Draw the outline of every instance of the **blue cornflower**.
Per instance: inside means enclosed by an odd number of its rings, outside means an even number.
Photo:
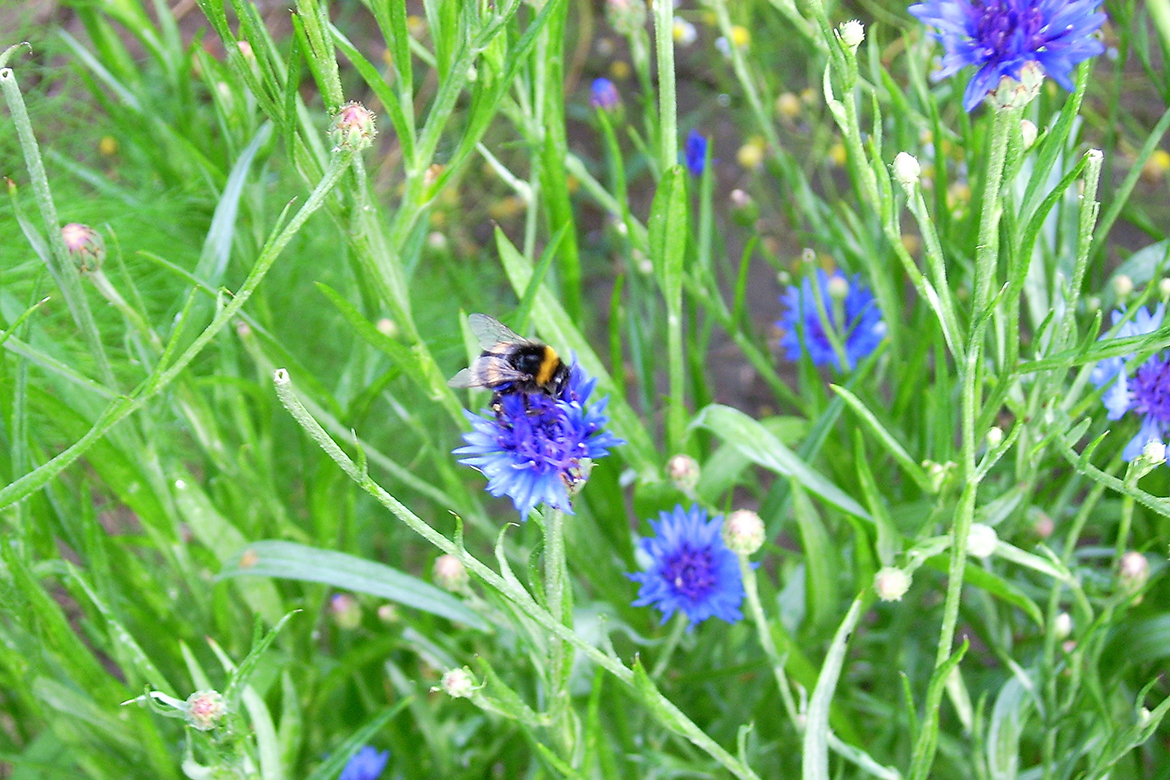
[[[607,111],[615,109],[622,101],[616,86],[611,80],[604,78],[597,78],[591,84],[591,106]]]
[[[642,583],[633,606],[655,605],[662,613],[661,623],[665,624],[676,611],[684,612],[691,628],[709,617],[718,617],[728,622],[736,622],[743,618],[740,606],[745,595],[737,557],[725,545],[721,535],[722,519],[719,515],[709,520],[705,509],[695,505],[688,511],[677,505],[672,512],[661,512],[659,521],[649,521],[657,536],[639,540],[640,550],[651,559],[647,571],[629,574],[630,579]]]
[[[1066,90],[1075,89],[1069,75],[1077,63],[1104,52],[1104,45],[1092,35],[1106,19],[1105,14],[1097,11],[1100,0],[936,0],[926,0],[909,7],[909,12],[925,24],[935,28],[934,37],[944,44],[946,52],[935,78],[940,79],[952,75],[969,64],[980,68],[968,84],[964,97],[964,108],[971,112],[985,96],[997,87],[1004,75],[1021,82],[1021,69],[1027,62],[1035,63]]]
[[[806,349],[813,364],[817,366],[829,364],[840,371],[839,357],[825,332],[830,329],[843,347],[849,370],[876,349],[886,334],[886,326],[882,319],[882,313],[872,293],[862,283],[859,274],[848,279],[838,270],[830,278],[823,270],[817,269],[817,277],[821,300],[828,323],[822,320],[811,281],[805,276],[799,288],[791,285],[780,299],[788,308],[776,324],[785,332],[781,340],[789,360],[798,360]],[[847,287],[842,301],[833,301],[830,287]],[[838,308],[843,310],[845,328],[840,327]]]
[[[1150,357],[1136,369],[1132,376],[1126,375],[1125,364],[1130,356],[1109,358],[1099,361],[1090,374],[1090,381],[1099,388],[1109,385],[1102,397],[1109,420],[1120,420],[1130,410],[1143,417],[1139,431],[1128,443],[1123,452],[1123,460],[1131,461],[1140,455],[1145,445],[1153,440],[1164,443],[1170,430],[1170,355],[1162,353]],[[1164,305],[1159,304],[1152,314],[1144,306],[1117,330],[1115,337],[1122,338],[1148,334],[1161,327],[1164,315]],[[1123,311],[1113,311],[1112,320],[1115,325],[1123,315]]]
[[[540,393],[503,392],[497,413],[486,409],[480,415],[464,412],[474,429],[463,436],[466,445],[455,450],[453,454],[465,456],[458,462],[477,468],[488,478],[487,491],[494,496],[509,495],[524,520],[540,502],[572,514],[569,491],[578,488],[588,475],[583,472],[581,460],[595,460],[607,455],[610,448],[625,443],[605,429],[609,418],[604,414],[608,399],[587,403],[597,380],[589,377],[575,362],[570,367],[569,378],[556,398]]]
[[[371,746],[365,746],[352,756],[340,774],[338,780],[376,780],[382,773],[390,757],[389,751],[379,751]]]
[[[692,129],[685,140],[683,153],[686,166],[693,175],[700,176],[705,169],[709,140],[696,129]]]

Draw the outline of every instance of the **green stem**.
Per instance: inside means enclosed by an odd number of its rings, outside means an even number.
[[[659,124],[660,148],[660,169],[663,174],[677,163],[677,107],[673,43],[673,3],[668,0],[654,3],[655,37],[659,84]]]
[[[553,635],[550,639],[549,681],[551,690],[549,701],[551,728],[555,744],[560,748],[562,757],[571,764],[575,745],[569,686],[574,650],[559,636]],[[560,624],[572,630],[571,592],[569,584],[564,539],[564,512],[554,508],[548,508],[545,513],[545,545],[544,554],[545,576],[545,594],[549,611]]]
[[[1019,111],[1004,110],[995,112],[977,251],[970,332],[961,375],[961,427],[962,441],[961,456],[965,485],[958,504],[953,530],[947,592],[936,657],[936,669],[942,666],[950,657],[958,616],[967,552],[967,539],[973,519],[978,487],[975,457],[980,440],[976,435],[975,424],[979,409],[980,377],[984,333],[989,322],[992,285],[996,275],[1002,180],[1010,130],[1018,121]]]
[[[86,341],[96,363],[103,383],[112,390],[116,390],[117,384],[77,273],[63,240],[56,210],[39,149],[27,110],[13,71],[4,67],[0,72],[0,86],[10,110],[51,249],[50,270],[63,293],[71,313]]]
[[[669,634],[664,645],[657,658],[654,666],[650,673],[651,679],[655,681],[659,680],[667,668],[677,646],[688,623],[685,613],[677,612]]]
[[[786,713],[796,728],[800,731],[799,711],[791,691],[791,687],[785,672],[786,659],[779,654],[773,638],[759,598],[757,578],[754,570],[747,555],[738,555],[742,580],[748,605],[748,611],[756,628],[758,639],[771,665]]]

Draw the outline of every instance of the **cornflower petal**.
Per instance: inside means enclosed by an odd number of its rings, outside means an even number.
[[[702,507],[694,506],[688,511],[677,505],[672,512],[662,512],[658,521],[649,521],[656,536],[640,539],[639,548],[650,562],[646,571],[627,574],[628,578],[642,584],[633,606],[656,606],[662,614],[661,623],[665,624],[676,612],[682,612],[689,621],[688,630],[710,617],[717,617],[731,624],[744,618],[740,609],[744,594],[737,556],[726,547],[722,537],[722,517],[709,518]]]
[[[377,780],[382,773],[390,757],[389,751],[378,751],[374,747],[366,745],[351,757],[339,776],[337,780]]]

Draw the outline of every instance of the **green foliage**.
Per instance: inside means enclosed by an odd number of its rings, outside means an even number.
[[[622,4],[468,0],[297,0],[290,18],[247,0],[198,0],[198,7],[136,0],[69,2],[47,26],[22,7],[0,10],[10,40],[0,41],[0,156],[10,196],[0,204],[0,778],[333,778],[365,744],[392,751],[385,777],[715,777],[1069,779],[1168,777],[1170,469],[1149,459],[1122,460],[1136,415],[1110,421],[1090,372],[1099,361],[1134,355],[1130,368],[1170,347],[1170,329],[1100,340],[1170,298],[1166,139],[1170,19],[1159,4],[1107,1],[1109,55],[1079,66],[1071,95],[1048,83],[1025,109],[961,111],[963,79],[930,80],[937,47],[899,3],[864,3],[865,43],[850,48],[837,30],[858,8],[819,1],[656,3],[642,26],[621,24]],[[593,377],[620,448],[596,463],[570,514],[545,507],[524,524],[451,454],[469,425],[448,378],[479,352],[464,313],[480,310],[571,355]],[[713,514],[751,507],[768,530],[764,548],[741,561],[744,621],[659,625],[656,611],[632,606],[649,518],[697,501]],[[885,326],[878,345],[841,372],[777,345],[778,295],[822,268],[871,289]],[[368,149],[332,148],[327,129],[350,100],[376,110],[378,135]],[[105,240],[104,264],[79,270],[61,225],[90,224]],[[678,163],[681,135],[694,126],[715,140],[701,177]],[[599,75],[619,82],[621,109],[590,108],[587,84]],[[894,566],[913,580],[899,601],[880,601],[874,574]],[[218,690],[227,708],[205,732],[188,696]],[[470,579],[446,592],[434,570],[438,553]],[[813,318],[841,317],[849,298],[816,294]],[[897,153],[917,157],[916,181],[899,180]],[[454,689],[443,672],[468,668],[480,682]],[[695,459],[697,475],[673,473],[677,455]],[[1028,145],[1021,118],[1039,130]]]

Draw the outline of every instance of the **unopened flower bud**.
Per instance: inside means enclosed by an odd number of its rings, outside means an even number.
[[[1055,524],[1051,517],[1046,514],[1040,513],[1033,525],[1033,532],[1041,539],[1047,539],[1052,535],[1055,529]]]
[[[399,334],[399,329],[395,321],[387,317],[383,317],[376,322],[375,326],[379,333],[390,338],[394,338]]]
[[[101,236],[97,231],[86,225],[78,223],[69,223],[61,228],[61,234],[65,247],[79,272],[84,273],[94,272],[100,269],[105,259],[105,251],[104,242]]]
[[[436,584],[449,592],[459,592],[467,588],[470,578],[465,566],[459,558],[454,555],[446,554],[436,559],[433,566],[433,578]]]
[[[476,682],[469,670],[465,667],[449,669],[441,678],[440,689],[445,693],[454,698],[471,698],[475,690]]]
[[[750,555],[759,550],[765,540],[765,529],[763,521],[755,511],[741,509],[733,512],[725,517],[722,530],[722,538],[728,549],[737,554]]]
[[[1121,556],[1119,563],[1119,576],[1121,585],[1126,591],[1133,592],[1140,590],[1148,581],[1150,573],[1150,566],[1148,561],[1142,553],[1134,551],[1130,551]]]
[[[645,25],[647,12],[644,0],[607,0],[606,7],[606,16],[609,23],[619,34],[628,36],[634,34]]]
[[[912,188],[918,183],[921,173],[921,167],[919,161],[912,155],[906,152],[899,152],[896,156],[893,163],[893,173],[896,180],[908,190]]]
[[[698,482],[700,474],[700,468],[698,462],[688,455],[679,454],[672,457],[668,463],[667,470],[670,479],[678,489],[684,492],[688,492],[694,489]]]
[[[1070,636],[1072,629],[1072,617],[1066,612],[1061,612],[1055,618],[1051,629],[1053,634],[1057,641],[1062,641]]]
[[[335,594],[330,601],[330,611],[338,627],[347,630],[352,630],[360,626],[362,618],[362,610],[360,605],[352,595],[346,594]]]
[[[1162,441],[1152,440],[1145,444],[1142,451],[1142,456],[1153,463],[1160,463],[1166,460],[1166,446]]]
[[[202,731],[207,731],[216,727],[226,714],[226,702],[224,698],[219,692],[212,690],[194,692],[189,696],[186,702],[186,720],[193,727]]]
[[[907,592],[912,582],[912,578],[902,569],[890,566],[885,566],[874,575],[874,589],[879,599],[883,601],[900,601]]]
[[[1124,298],[1130,295],[1134,290],[1134,282],[1130,276],[1123,274],[1119,274],[1112,279],[1112,286],[1114,291],[1118,298]]]
[[[994,529],[982,523],[974,523],[971,527],[968,537],[968,554],[980,558],[986,558],[993,554],[998,541],[998,537]]]
[[[333,120],[330,132],[330,137],[336,149],[359,151],[369,147],[377,133],[375,125],[375,114],[359,103],[351,101],[339,109]]]
[[[1023,119],[1020,123],[1021,137],[1023,147],[1026,151],[1035,144],[1038,134],[1037,126],[1031,121],[1027,119]]]
[[[1170,298],[1170,278],[1163,277],[1158,284],[1159,296],[1164,299]]]
[[[1004,434],[1003,429],[997,426],[994,426],[987,432],[986,439],[988,447],[993,449],[999,446],[1003,442]]]
[[[832,299],[840,301],[845,299],[849,292],[849,284],[847,279],[841,275],[835,275],[829,278],[827,285],[827,292]]]
[[[863,41],[865,36],[863,24],[858,20],[855,19],[842,23],[839,28],[839,35],[842,42],[850,49],[856,49]]]
[[[1008,76],[1003,76],[996,88],[987,96],[993,107],[999,110],[1006,110],[1023,107],[1029,104],[1038,94],[1044,78],[1044,73],[1040,65],[1034,61],[1029,61],[1019,68],[1019,80]]]
[[[380,606],[377,611],[377,615],[380,621],[385,624],[391,624],[397,622],[399,618],[397,607],[391,603],[387,603]]]
[[[746,227],[755,223],[759,215],[758,205],[750,195],[741,189],[734,189],[729,195],[732,217],[737,223]]]
[[[597,78],[591,84],[591,105],[595,108],[609,112],[618,108],[621,103],[621,97],[614,82],[606,78]]]

